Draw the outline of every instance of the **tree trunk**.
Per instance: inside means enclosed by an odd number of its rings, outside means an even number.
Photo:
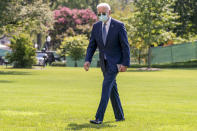
[[[95,14],[96,12],[97,14],[97,6],[100,2],[100,0],[93,0],[92,3],[92,8]]]
[[[125,4],[128,4],[128,0],[125,0]]]
[[[149,45],[148,52],[148,68],[151,68],[151,47]]]
[[[77,62],[76,60],[75,63],[75,67],[78,67]]]
[[[139,49],[138,59],[138,63],[141,64],[141,51]]]
[[[43,34],[39,33],[37,35],[37,41],[38,49],[41,49],[42,43],[42,35]]]
[[[50,7],[52,8],[55,4],[56,2],[57,4],[57,0],[50,0],[50,4],[51,2]]]

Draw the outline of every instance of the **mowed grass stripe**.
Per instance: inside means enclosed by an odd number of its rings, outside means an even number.
[[[103,77],[100,68],[91,68],[89,72],[85,72],[82,68],[56,67],[49,67],[42,69],[38,68],[30,69],[5,69],[4,67],[0,67],[0,130],[17,131],[43,131],[84,130],[104,130],[115,131],[119,130],[126,131],[197,131],[197,69],[163,69],[159,71],[139,71],[135,69],[129,69],[129,71],[125,73],[119,73],[117,78],[118,88],[124,111],[126,120],[125,122],[115,122],[115,120],[110,101],[106,112],[104,122],[101,126],[89,124],[89,120],[94,118],[99,102],[101,93]]]

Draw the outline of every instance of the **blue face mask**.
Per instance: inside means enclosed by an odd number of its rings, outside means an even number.
[[[106,13],[105,15],[101,14],[99,17],[99,20],[103,22],[106,22],[108,19],[108,17]]]

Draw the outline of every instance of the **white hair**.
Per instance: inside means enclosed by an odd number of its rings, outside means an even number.
[[[97,5],[97,9],[100,7],[105,7],[109,9],[107,10],[111,10],[111,6],[110,8],[109,4],[105,3],[99,3],[101,4]]]

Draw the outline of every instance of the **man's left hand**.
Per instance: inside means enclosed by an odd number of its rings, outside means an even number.
[[[127,70],[127,66],[121,65],[120,68],[120,72],[126,72]]]

